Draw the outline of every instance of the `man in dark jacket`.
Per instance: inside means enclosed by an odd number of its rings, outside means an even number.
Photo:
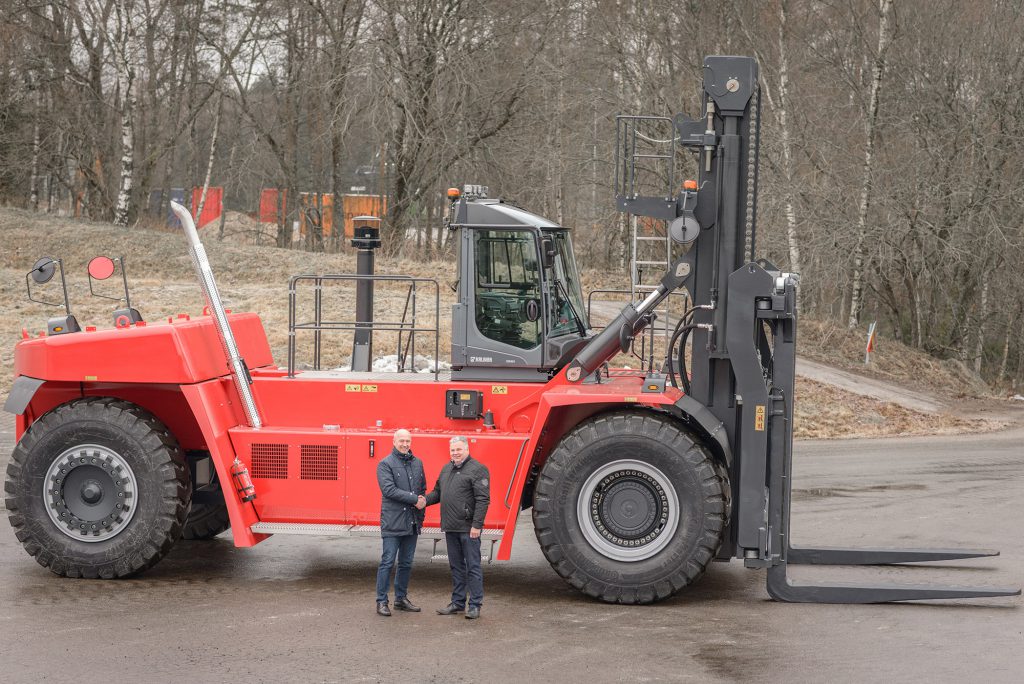
[[[408,599],[407,592],[413,559],[424,516],[426,482],[422,461],[413,455],[411,448],[411,432],[401,429],[395,432],[393,440],[394,447],[389,455],[378,464],[377,473],[378,483],[382,494],[381,515],[381,532],[383,543],[383,552],[377,575],[376,597],[377,613],[383,616],[391,616],[388,600],[391,571],[397,556],[397,568],[394,581],[395,597],[394,607],[399,610],[417,612],[421,610]]]
[[[489,472],[486,466],[470,457],[468,441],[464,436],[455,436],[450,441],[451,461],[443,467],[433,490],[426,496],[426,505],[441,504],[441,526],[445,533],[453,587],[450,605],[438,610],[438,614],[449,615],[465,611],[466,619],[479,618],[483,597],[483,585],[481,563],[481,533],[489,502]],[[467,588],[470,602],[466,608]]]

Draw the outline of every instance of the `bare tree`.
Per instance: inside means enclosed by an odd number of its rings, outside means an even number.
[[[890,17],[892,13],[892,0],[878,0],[878,35],[871,74],[870,93],[865,112],[864,126],[865,140],[863,150],[864,157],[857,222],[855,229],[856,238],[853,256],[853,266],[848,327],[853,328],[858,325],[863,304],[863,278],[868,215],[871,198],[873,175],[874,149],[877,133],[877,123],[881,92],[886,63],[886,55],[895,31],[895,19]]]

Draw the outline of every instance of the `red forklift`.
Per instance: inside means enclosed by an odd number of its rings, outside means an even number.
[[[798,277],[755,257],[760,96],[757,63],[751,58],[719,56],[705,59],[701,117],[617,117],[616,196],[619,211],[664,222],[680,253],[646,295],[629,303],[600,331],[589,321],[568,229],[471,187],[453,194],[447,225],[458,246],[457,300],[452,309],[451,370],[381,373],[372,370],[374,332],[398,331],[400,372],[417,335],[433,334],[436,360],[438,326],[375,321],[372,291],[383,283],[407,286],[412,307],[440,303],[438,280],[373,274],[371,261],[380,236],[372,220],[361,221],[352,244],[359,250],[356,275],[299,275],[291,279],[288,362],[276,365],[259,317],[225,310],[208,260],[188,211],[176,204],[207,304],[203,315],[149,323],[126,300],[111,329],[80,328],[65,300],[65,315],[51,320],[46,335],[20,341],[15,350],[16,379],[4,409],[16,416],[17,443],[8,465],[5,492],[10,521],[26,552],[59,576],[97,578],[129,577],[157,563],[179,538],[209,538],[230,528],[236,546],[252,546],[278,534],[379,535],[380,499],[375,472],[396,428],[410,428],[430,478],[441,470],[452,435],[467,435],[472,453],[490,468],[492,501],[483,530],[496,560],[509,560],[517,518],[530,508],[538,542],[555,571],[584,594],[609,602],[642,605],[670,597],[698,579],[713,561],[741,560],[746,567],[766,569],[768,594],[781,601],[856,603],[1019,595],[1018,588],[879,585],[802,585],[786,579],[789,564],[866,565],[949,560],[998,554],[987,550],[799,548],[790,544],[789,523]],[[673,323],[664,359],[639,370],[609,366],[653,325],[660,303],[681,290],[692,304]],[[328,320],[321,307],[324,288],[337,280],[355,284],[358,304],[354,322]],[[354,332],[352,363],[349,370],[320,369],[325,334],[342,329]],[[62,263],[44,258],[28,275],[29,290],[51,278]],[[672,169],[689,152],[697,158],[697,180],[680,185]],[[314,336],[313,367],[297,368],[296,336]],[[664,154],[645,153],[646,126],[663,127]],[[643,170],[661,163],[660,190],[648,192]],[[313,321],[300,320],[300,294],[313,291]],[[424,535],[437,534],[438,512],[429,508]],[[89,278],[110,275],[104,261]]]

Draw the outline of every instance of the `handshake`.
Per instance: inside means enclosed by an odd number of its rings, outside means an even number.
[[[425,497],[422,495],[418,495],[417,501],[415,507],[420,510],[423,510],[427,505]]]

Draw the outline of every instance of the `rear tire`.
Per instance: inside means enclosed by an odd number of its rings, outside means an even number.
[[[210,540],[230,528],[230,519],[219,480],[215,478],[205,489],[212,494],[215,492],[221,494],[221,498],[216,503],[192,504],[183,527],[182,538],[188,540]]]
[[[28,553],[53,572],[61,576],[110,579],[130,576],[156,564],[179,538],[192,495],[185,455],[161,421],[134,404],[111,398],[86,398],[56,407],[31,425],[14,449],[7,470],[5,502],[15,534]]]
[[[565,436],[546,462],[537,481],[533,505],[535,531],[544,554],[556,572],[584,594],[612,603],[644,604],[670,597],[700,577],[718,552],[727,522],[727,483],[701,440],[669,417],[651,413],[632,412],[603,415],[583,423]]]

